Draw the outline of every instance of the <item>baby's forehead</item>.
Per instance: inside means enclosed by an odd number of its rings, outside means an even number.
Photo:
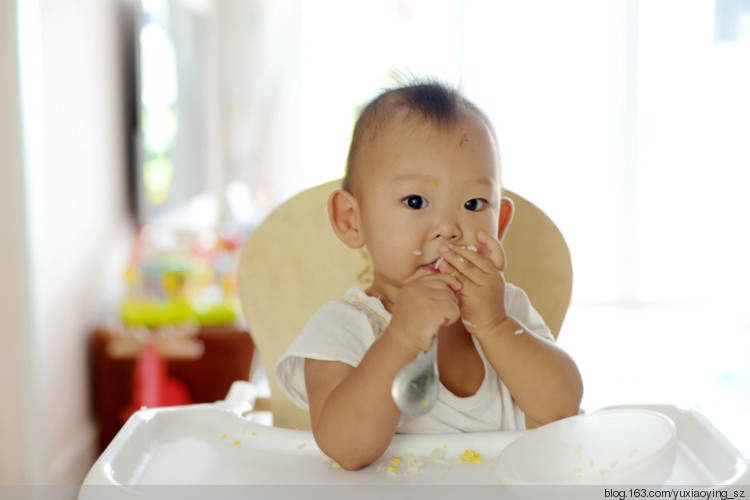
[[[499,154],[494,135],[483,117],[467,109],[457,119],[450,122],[442,122],[412,113],[403,112],[393,115],[387,122],[379,124],[376,131],[363,142],[361,153],[355,166],[354,178],[366,185],[367,179],[384,173],[383,169],[395,155],[400,157],[399,150],[405,151],[418,145],[423,148],[425,144],[435,144],[428,138],[439,135],[438,141],[453,141],[456,148],[485,146],[492,149],[492,155],[497,161],[493,162],[494,174],[499,180]]]
[[[458,136],[457,147],[462,146],[471,140],[486,142],[497,152],[497,145],[491,128],[481,116],[470,110],[462,111],[455,120],[443,121],[431,117],[427,117],[414,113],[409,110],[402,110],[373,128],[368,138],[364,140],[363,148],[370,148],[370,154],[377,154],[386,140],[393,146],[399,146],[408,147],[409,140],[433,135]]]

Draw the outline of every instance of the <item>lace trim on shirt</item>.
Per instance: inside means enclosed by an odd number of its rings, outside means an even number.
[[[343,301],[366,314],[370,313],[374,315],[382,321],[382,325],[388,325],[388,320],[381,314],[371,306],[364,301],[357,297],[351,294],[347,294],[343,299]],[[379,333],[382,334],[385,327],[378,325]]]

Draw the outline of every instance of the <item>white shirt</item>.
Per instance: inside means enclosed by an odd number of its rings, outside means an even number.
[[[329,302],[316,312],[276,364],[275,375],[280,386],[287,396],[299,407],[309,410],[304,374],[304,358],[343,362],[353,367],[357,366],[373,342],[383,333],[392,317],[378,298],[368,296],[359,288],[351,287],[343,299]],[[477,341],[473,340],[484,364],[484,379],[476,393],[467,397],[457,397],[440,383],[437,402],[431,412],[418,417],[402,415],[397,431],[401,433],[427,433],[470,432],[524,429],[524,417],[509,391],[485,357]],[[506,284],[505,304],[508,312],[532,334],[554,341],[549,329],[540,316],[533,308],[523,290],[511,284]]]

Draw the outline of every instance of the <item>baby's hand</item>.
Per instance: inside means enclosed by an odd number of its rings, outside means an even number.
[[[483,335],[493,330],[505,320],[507,315],[505,305],[505,282],[503,274],[505,255],[499,240],[483,232],[479,232],[477,238],[481,246],[479,250],[451,245],[441,247],[440,252],[446,262],[441,265],[441,273],[451,274],[461,282],[460,296],[461,308],[461,317],[468,331],[480,340]]]
[[[461,317],[458,298],[455,292],[461,286],[456,278],[446,274],[435,274],[425,276],[403,285],[394,304],[392,318],[388,329],[397,336],[398,340],[414,355],[429,348],[435,335],[441,327],[452,324]]]

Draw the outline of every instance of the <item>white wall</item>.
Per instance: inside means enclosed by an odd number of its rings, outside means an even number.
[[[3,230],[0,307],[7,328],[0,329],[3,410],[0,414],[0,483],[72,484],[80,482],[95,456],[95,429],[89,398],[87,335],[117,295],[115,283],[131,232],[126,206],[124,123],[117,0],[2,0],[0,62],[4,74],[0,94],[1,109],[18,109],[18,92],[13,85],[17,73],[23,82],[20,90],[23,121],[17,113],[0,113],[2,164],[11,166],[0,173],[0,223]],[[14,62],[15,9],[23,14],[20,26],[21,65]]]
[[[28,309],[27,256],[25,217],[25,203],[19,127],[20,116],[16,45],[15,5],[13,1],[1,0],[0,5],[0,66],[3,70],[3,76],[0,80],[0,125],[0,220],[1,247],[0,270],[0,309],[3,324],[0,333],[0,392],[3,402],[0,406],[0,484],[23,479],[29,455],[24,434],[17,430],[22,429],[26,406],[22,388],[29,378],[23,362],[28,356],[29,313]]]

